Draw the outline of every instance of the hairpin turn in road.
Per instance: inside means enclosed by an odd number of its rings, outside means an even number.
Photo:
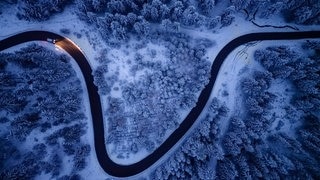
[[[90,104],[94,133],[94,141],[97,158],[101,167],[103,168],[105,172],[112,176],[119,177],[127,177],[135,175],[145,170],[152,165],[158,160],[174,146],[192,126],[201,113],[208,101],[219,71],[222,64],[226,58],[234,49],[243,44],[254,41],[271,40],[292,40],[301,39],[320,38],[320,31],[290,32],[268,32],[247,34],[236,38],[223,47],[216,57],[211,68],[210,81],[201,92],[196,105],[176,130],[152,153],[140,161],[130,165],[119,165],[112,161],[107,153],[104,138],[105,134],[103,122],[103,113],[97,86],[94,85],[92,70],[85,56],[79,47],[69,39],[54,33],[45,31],[29,31],[17,34],[0,41],[0,51],[25,42],[34,41],[44,41],[51,42],[63,49],[72,56],[79,66],[83,74],[87,88]]]

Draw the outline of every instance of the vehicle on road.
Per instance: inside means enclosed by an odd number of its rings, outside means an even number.
[[[53,44],[57,43],[56,42],[56,39],[48,38],[47,37],[47,42],[49,42]]]
[[[250,42],[266,40],[288,40],[303,39],[320,38],[320,31],[287,32],[266,32],[246,34],[234,39],[224,46],[217,55],[211,66],[210,77],[210,81],[201,92],[196,105],[189,113],[186,118],[182,121],[177,129],[153,152],[140,161],[130,165],[124,165],[118,164],[112,161],[107,152],[105,144],[105,135],[108,135],[104,128],[103,115],[100,98],[97,87],[94,83],[91,66],[85,56],[77,45],[71,41],[65,41],[66,38],[54,33],[45,31],[27,31],[7,38],[0,41],[0,51],[25,42],[37,40],[46,40],[54,44],[59,40],[62,46],[61,46],[78,64],[83,74],[86,84],[88,93],[92,118],[95,149],[98,161],[104,171],[112,176],[119,177],[126,177],[133,176],[147,169],[167,153],[187,132],[198,118],[206,105],[209,99],[221,66],[226,58],[233,50],[239,46]]]

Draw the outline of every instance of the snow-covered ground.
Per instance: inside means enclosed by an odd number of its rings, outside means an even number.
[[[235,18],[235,22],[229,26],[213,31],[202,30],[200,33],[198,30],[184,29],[182,27],[181,31],[194,38],[201,38],[208,39],[214,42],[214,46],[208,49],[206,56],[211,63],[212,63],[216,55],[225,45],[236,37],[246,34],[256,32],[257,27],[240,16]],[[256,43],[250,43],[250,44],[242,46],[230,55],[233,59],[232,61],[227,60],[222,69],[227,69],[222,73],[227,75],[219,75],[225,78],[218,78],[214,88],[214,90],[210,98],[211,99],[223,93],[223,91],[227,91],[229,95],[225,101],[227,103],[228,107],[233,106],[234,102],[233,100],[236,93],[235,86],[239,78],[235,78],[239,72],[248,62],[250,58],[245,52],[255,50],[251,48]],[[135,51],[127,50],[134,48],[136,44],[135,40],[130,42],[119,49],[114,49],[108,52],[108,58],[113,62],[109,68],[110,71],[114,71],[119,73],[119,79],[128,81],[130,82],[138,79],[140,75],[144,74],[146,71],[141,71],[133,76],[129,71],[131,66],[126,63],[134,58]],[[145,57],[150,56],[149,50],[155,49],[157,55],[153,60],[163,60],[168,59],[162,55],[160,58],[158,54],[165,53],[165,49],[156,45],[149,43],[143,48],[138,50],[138,52]],[[116,153],[110,153],[112,160],[120,164],[131,164],[140,160],[149,154],[142,155],[141,153],[135,155],[131,154],[127,159],[118,159]],[[264,28],[260,28],[258,32],[277,31],[284,31],[284,29]],[[182,120],[186,117],[189,111],[183,111],[179,114]],[[122,91],[112,91],[112,95],[115,97],[119,97]],[[112,143],[111,146],[106,145],[109,152],[111,152]],[[105,108],[107,105],[107,101],[103,100],[104,106]],[[224,85],[219,81],[225,81]],[[224,129],[228,123],[224,123]],[[170,131],[166,136],[167,138],[170,134]],[[118,87],[118,84],[114,85]]]
[[[239,80],[249,74],[255,70],[263,70],[263,67],[259,63],[254,60],[254,52],[259,49],[264,49],[271,46],[288,46],[297,50],[301,50],[300,43],[306,40],[277,40],[275,44],[275,41],[258,41],[242,45],[237,48],[227,57],[220,70],[219,74],[212,92],[212,96],[216,97],[226,104],[230,111],[229,115],[233,115],[236,114],[241,116],[242,110],[241,97],[239,97]],[[275,81],[270,88],[269,91],[281,97],[276,101],[275,107],[280,107],[284,108],[284,106],[289,104],[290,92],[290,84],[286,84],[285,82],[281,82]],[[274,113],[276,113],[278,117],[284,117],[284,109],[278,108],[280,109],[273,109]],[[222,136],[227,129],[229,122],[223,122],[220,126]],[[273,123],[274,129],[279,121],[279,119]],[[286,91],[288,88],[289,92]],[[284,96],[287,94],[289,96]]]
[[[135,81],[144,72],[139,72],[133,76],[129,71],[128,61],[134,59],[134,42],[129,42],[133,45],[122,49],[113,49],[105,45],[102,41],[100,35],[89,26],[79,20],[73,10],[74,6],[68,6],[62,13],[55,15],[49,20],[44,23],[40,22],[28,22],[19,20],[10,8],[2,12],[0,16],[0,37],[1,39],[20,32],[30,30],[45,30],[54,32],[60,34],[69,38],[77,44],[86,55],[93,70],[100,65],[95,59],[103,49],[109,49],[109,59],[113,60],[110,67],[112,73],[119,72],[119,80]],[[244,67],[252,68],[257,66],[253,61],[253,52],[257,49],[273,45],[273,41],[264,41],[240,46],[229,55],[221,68],[210,98],[209,102],[213,97],[217,97],[221,100],[226,103],[231,110],[229,114],[233,114],[238,108],[240,104],[237,94],[238,89],[236,88],[239,80],[247,71]],[[211,62],[213,61],[219,51],[229,42],[236,37],[249,33],[257,32],[294,31],[288,28],[283,29],[267,28],[259,28],[244,19],[244,14],[239,14],[231,25],[214,31],[202,31],[187,29],[180,30],[193,37],[202,37],[212,40],[216,44],[210,49],[208,49],[207,56]],[[83,138],[90,143],[92,149],[87,169],[81,172],[82,177],[103,177],[106,175],[99,165],[96,156],[94,147],[92,121],[87,92],[84,92],[84,107],[86,116],[88,120],[87,136]],[[142,56],[149,56],[151,50],[154,49],[158,52],[155,59],[165,60],[164,55],[165,50],[160,46],[152,44],[147,44],[146,47],[139,50]],[[185,136],[163,157],[151,167],[153,168],[165,161],[180,145],[184,138],[189,136],[201,121],[198,120]],[[111,155],[111,159],[120,164],[131,164],[138,161],[147,155],[147,152],[141,152],[134,156],[129,156],[132,158],[121,160]],[[71,61],[72,65],[76,71],[78,76],[81,80],[83,89],[86,89],[81,71],[74,61]],[[276,22],[278,23],[273,25],[284,25],[278,21],[274,19],[268,20],[264,20],[258,19],[257,22],[265,24],[272,24]],[[114,88],[120,86],[118,81],[112,89],[111,96],[117,97],[121,97],[121,91],[116,91]],[[63,50],[58,49],[51,44],[44,42],[35,42],[59,52],[63,52]],[[318,26],[294,26],[302,30],[319,30]],[[292,46],[292,41],[277,41],[277,44]],[[225,121],[221,124],[221,133],[225,131],[229,122]],[[59,31],[64,28],[70,30],[71,34],[63,34]],[[101,97],[104,110],[107,106],[106,97]],[[23,44],[7,50],[10,52],[26,45]],[[182,121],[189,112],[185,111],[180,114]],[[109,153],[113,147],[107,147]],[[202,120],[203,112],[199,118]],[[106,128],[107,130],[107,123],[105,123]],[[280,110],[278,114],[281,116]]]
[[[87,57],[92,68],[98,67],[98,62],[94,60],[96,56],[105,46],[100,39],[100,35],[94,31],[89,31],[93,27],[88,26],[83,22],[79,20],[73,11],[73,7],[67,7],[61,14],[55,15],[45,23],[41,22],[29,22],[18,19],[10,8],[2,12],[0,16],[0,23],[1,27],[0,34],[0,38],[2,39],[18,33],[30,30],[41,30],[54,32],[69,38],[78,45]],[[86,90],[87,89],[81,70],[74,60],[70,56],[72,66],[76,72],[79,79],[80,79],[82,88],[84,90],[83,95],[84,112],[87,119],[88,127],[86,136],[82,136],[82,140],[89,143],[91,147],[90,155],[89,155],[86,169],[80,172],[81,177],[97,177],[101,178],[106,177],[106,174],[99,164],[97,158],[94,147],[93,128],[88,94]],[[24,43],[6,50],[6,52],[12,52],[18,50],[23,47],[25,47],[29,44],[34,43],[55,51],[58,53],[64,53],[68,55],[65,51],[50,43],[39,41],[34,41],[36,42]],[[68,29],[72,32],[69,34],[63,34],[59,31],[62,29]],[[36,178],[41,179],[48,179],[51,175],[44,174]],[[38,133],[32,133],[28,139],[33,140],[35,136],[38,136]],[[56,128],[51,130],[53,132],[58,128]],[[62,16],[64,20],[60,20]],[[86,36],[90,36],[90,39]]]
[[[124,45],[118,49],[111,49],[108,53],[108,58],[111,62],[108,67],[110,73],[119,74],[118,78],[120,83],[132,83],[139,80],[139,78],[147,73],[152,73],[149,69],[145,69],[139,70],[134,73],[130,72],[130,68],[132,67],[131,62],[133,62],[136,54],[142,55],[144,59],[143,61],[162,62],[160,63],[167,64],[169,59],[166,55],[168,49],[162,45],[156,44],[150,42],[146,44],[141,44],[141,42],[135,40],[131,40],[125,45]],[[145,157],[150,153],[143,149],[136,154],[130,153],[124,158],[119,158],[118,155],[121,151],[121,147],[115,147],[115,145],[111,143],[106,145],[108,153],[113,161],[122,164],[131,164],[139,161]],[[111,96],[116,98],[121,97],[121,89],[122,88],[118,89],[119,83],[115,83],[111,89]],[[184,120],[187,115],[188,115],[190,110],[182,110],[181,108],[178,112],[180,118],[179,123]],[[102,96],[103,107],[107,107],[108,103],[107,99],[108,95],[104,95],[106,96]],[[164,139],[170,136],[173,130],[165,132]],[[207,56],[209,60],[210,54],[215,47],[213,47],[208,50]],[[105,129],[108,129],[108,123],[105,123]],[[130,111],[130,108],[126,108],[126,110]],[[196,37],[193,34],[192,37]],[[135,48],[135,51],[131,50]],[[117,90],[113,89],[117,88]],[[125,143],[122,144],[125,145]]]
[[[80,80],[82,89],[83,89],[82,97],[83,101],[83,105],[82,109],[84,114],[87,119],[88,127],[87,125],[86,132],[87,130],[86,136],[82,136],[82,141],[90,144],[91,149],[89,157],[87,159],[87,168],[79,173],[84,177],[90,177],[94,176],[101,177],[105,177],[106,175],[105,173],[98,163],[94,147],[94,143],[91,113],[90,108],[88,93],[86,89],[87,88],[85,82],[83,75],[79,67],[75,61],[65,51],[58,48],[51,43],[38,41],[23,43],[5,50],[2,52],[11,53],[17,51],[30,45],[35,43],[53,51],[59,54],[64,54],[68,55],[70,59],[70,63],[76,73],[77,78]],[[47,130],[45,134],[37,130],[32,131],[24,143],[19,145],[21,151],[28,151],[32,148],[34,144],[45,141],[44,136],[51,134],[59,129],[65,125],[60,125],[58,126],[54,126],[48,130]],[[59,173],[63,175],[66,174],[70,174],[73,160],[72,156],[67,158],[63,158],[63,164],[65,168]],[[49,179],[51,176],[51,174],[40,174],[34,179]],[[0,133],[5,131],[1,130],[0,129]]]
[[[84,90],[83,93],[83,98],[84,112],[87,119],[88,128],[86,128],[86,135],[82,136],[82,140],[87,143],[90,144],[91,149],[89,157],[86,159],[88,160],[86,169],[85,169],[79,173],[83,177],[106,177],[106,175],[104,171],[99,164],[98,161],[95,149],[94,142],[93,122],[92,118],[90,105],[89,101],[89,97],[86,86],[84,77],[78,65],[75,61],[72,60],[72,57],[70,57],[71,61],[70,62],[77,74],[77,77],[80,79],[82,88]],[[67,54],[66,52],[63,53]]]
[[[270,128],[271,133],[278,131],[284,132],[291,137],[295,137],[295,128],[302,124],[300,120],[303,112],[297,111],[296,109],[292,109],[290,102],[291,98],[295,91],[291,83],[288,82],[288,81],[276,79],[272,83],[268,91],[276,95],[277,96],[272,106],[276,108],[271,109],[269,114],[270,118],[275,119]],[[252,57],[252,60],[254,60],[253,57],[254,50],[260,49],[264,49],[268,47],[277,46],[286,46],[291,48],[295,52],[299,52],[308,53],[307,51],[301,48],[301,44],[307,40],[305,39],[301,40],[283,40],[275,41],[263,41],[256,45],[251,53]],[[254,66],[250,67],[253,70],[261,70],[263,69],[259,63],[256,61]],[[284,124],[278,128],[280,120]],[[286,117],[290,115],[290,118]]]
[[[1,27],[0,34],[0,38],[3,39],[10,36],[21,32],[35,30],[40,30],[53,32],[64,36],[70,39],[78,45],[87,57],[92,68],[98,67],[98,63],[94,59],[105,46],[102,42],[101,38],[97,31],[93,31],[93,27],[89,26],[82,21],[78,19],[78,18],[74,11],[75,5],[70,6],[66,7],[64,11],[58,14],[54,15],[48,20],[44,22],[40,22],[19,20],[16,16],[17,10],[13,7],[4,9],[0,17],[0,23]],[[66,29],[70,30],[70,34],[64,34],[59,31],[62,29]]]

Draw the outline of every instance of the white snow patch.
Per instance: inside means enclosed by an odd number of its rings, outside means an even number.
[[[93,60],[101,49],[103,49],[106,47],[97,31],[93,31],[93,27],[89,26],[82,21],[78,19],[78,18],[74,11],[75,5],[70,5],[65,8],[64,11],[59,14],[54,15],[48,20],[44,22],[37,22],[33,21],[31,22],[23,20],[19,20],[16,16],[17,9],[13,8],[9,8],[3,9],[2,13],[0,16],[0,24],[1,28],[0,35],[1,39],[26,31],[39,30],[54,32],[70,39],[78,45],[87,57],[89,64],[94,68],[98,67],[98,62]],[[71,33],[69,34],[63,34],[59,31],[62,29],[69,29]],[[81,35],[81,38],[77,37]]]
[[[94,31],[90,31],[92,28],[78,19],[73,11],[74,6],[69,6],[61,13],[53,16],[50,20],[45,23],[39,22],[32,22],[22,21],[16,18],[14,10],[10,8],[3,10],[0,16],[0,24],[1,26],[0,37],[4,38],[22,31],[29,30],[46,30],[62,34],[58,31],[62,28],[70,29],[72,33],[69,35],[64,35],[72,40],[79,45],[88,58],[90,65],[95,69],[99,64],[94,59],[97,53],[106,48],[99,34]],[[237,49],[227,59],[220,71],[210,99],[217,96],[227,103],[228,107],[232,107],[236,108],[237,103],[235,99],[237,76],[241,69],[251,62],[247,55],[242,53],[236,57],[236,52],[241,51]],[[244,34],[260,31],[261,32],[272,31],[292,31],[288,29],[259,28],[244,20],[243,17],[236,17],[234,23],[227,27],[210,32],[211,31],[183,30],[192,36],[203,37],[213,40],[217,44],[207,53],[212,62],[217,54],[222,48],[226,44],[234,38]],[[97,162],[94,147],[92,122],[87,92],[85,90],[84,99],[85,113],[88,119],[87,137],[83,138],[88,140],[92,148],[90,155],[89,166],[80,174],[84,177],[105,177],[106,175]],[[120,79],[124,79],[131,82],[135,78],[130,74],[127,60],[134,58],[132,51],[128,54],[115,51],[114,55],[120,59],[120,62],[114,61],[114,64],[110,66],[111,72],[119,71]],[[181,142],[193,132],[194,128],[198,126],[199,119],[193,126],[175,146],[169,150],[167,154],[154,164],[151,169],[163,162],[180,146]],[[144,50],[140,50],[143,56],[148,56],[148,49],[157,49],[157,54],[156,58],[164,60],[164,50],[160,47],[155,47],[149,43]],[[320,26],[296,26],[301,29],[318,30]],[[121,91],[114,91],[110,94],[116,98],[121,96]],[[222,93],[224,89],[230,94],[226,97],[222,97]],[[107,107],[107,103],[104,99],[102,102],[104,109]],[[82,76],[80,69],[76,70],[78,77]],[[133,158],[125,161],[129,163],[137,160]],[[245,52],[253,51],[253,48],[248,48]],[[207,106],[199,118],[202,119]],[[82,77],[82,87],[86,87]],[[77,34],[81,34],[82,38],[77,38]],[[261,21],[268,23],[268,20],[261,19]],[[181,118],[182,116],[188,112],[181,112]],[[269,23],[275,23],[274,18]],[[91,38],[87,38],[86,33]],[[78,65],[73,64],[73,68]],[[118,86],[117,82],[114,87]],[[247,48],[243,46],[239,48]],[[142,72],[137,77],[144,73]],[[44,41],[43,43],[47,45]]]

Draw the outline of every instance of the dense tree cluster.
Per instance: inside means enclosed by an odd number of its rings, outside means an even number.
[[[204,39],[197,39],[195,44],[187,35],[181,33],[170,36],[159,37],[167,50],[166,60],[156,61],[151,59],[147,56],[143,56],[137,52],[130,70],[134,75],[137,71],[148,70],[153,73],[147,73],[139,77],[139,79],[133,82],[122,83],[120,88],[123,99],[117,98],[109,98],[106,114],[109,130],[109,134],[107,138],[107,143],[113,143],[117,146],[122,147],[124,152],[128,151],[131,152],[132,146],[139,150],[144,148],[150,151],[163,142],[166,132],[175,130],[180,120],[179,113],[180,110],[188,110],[195,106],[197,99],[197,93],[208,83],[210,63],[204,57],[207,48],[213,45],[211,41]],[[109,83],[103,82],[104,72],[107,72],[106,66],[101,66],[94,72],[96,83],[99,87],[99,91],[103,92],[103,87],[109,87]],[[123,148],[124,141],[126,140],[127,148]]]
[[[7,160],[9,160],[11,158],[18,158],[20,154],[20,153],[16,146],[10,141],[4,137],[0,137],[0,152],[1,152],[0,156],[0,160],[1,164],[0,165],[0,169],[4,169],[6,165]]]
[[[18,6],[19,12],[18,10],[17,17],[20,19],[41,21],[48,20],[51,16],[53,14],[57,13],[62,12],[64,8],[71,1],[65,0],[46,0],[36,1],[24,0],[20,0]]]
[[[188,1],[169,1],[153,0],[149,1],[141,0],[122,0],[114,1],[78,0],[77,2],[79,11],[78,14],[80,18],[88,22],[88,23],[96,25],[103,37],[108,38],[113,37],[119,40],[128,40],[130,33],[142,36],[146,36],[150,35],[150,32],[156,29],[154,24],[160,24],[165,27],[163,29],[166,31],[170,30],[175,32],[179,31],[179,26],[204,27],[212,29],[220,23],[220,19],[225,19],[221,22],[223,27],[231,24],[233,17],[232,13],[222,14],[219,16],[212,16],[215,5],[215,0],[202,0],[196,3],[192,3]]]
[[[74,164],[73,167],[73,171],[76,172],[83,170],[87,165],[86,159],[89,154],[91,150],[91,148],[89,144],[78,144],[77,146],[73,160]]]
[[[212,159],[220,159],[224,156],[222,150],[218,147],[217,143],[219,139],[218,135],[220,131],[218,127],[221,120],[226,116],[228,112],[228,108],[216,99],[213,99],[208,110],[208,112],[200,122],[198,127],[193,130],[192,134],[184,141],[179,149],[164,163],[158,167],[156,169],[151,175],[151,179],[214,179],[215,177],[214,169],[210,165]]]
[[[248,16],[253,16],[252,18],[254,19],[256,15],[263,18],[268,17],[272,15],[278,15],[283,16],[286,21],[295,23],[300,24],[320,24],[320,12],[319,8],[320,6],[320,2],[316,0],[284,0],[266,1],[244,0],[231,0],[232,4],[239,10],[244,10]]]
[[[272,178],[276,177],[281,179],[290,176],[290,177],[309,178],[316,178],[320,175],[318,171],[319,163],[319,152],[315,153],[314,138],[312,142],[305,139],[296,139],[285,134],[281,133],[270,135],[268,135],[267,139],[251,139],[246,136],[246,129],[245,125],[240,128],[234,126],[229,130],[228,134],[237,133],[230,145],[240,147],[240,151],[225,152],[224,158],[218,161],[216,169],[218,178],[224,179],[245,178],[243,179],[258,178]],[[320,127],[318,122],[315,128]],[[227,148],[226,143],[223,147]],[[305,145],[310,142],[309,146]]]
[[[0,58],[4,65],[1,70],[0,76],[3,77],[0,81],[1,88],[0,109],[12,114],[14,118],[10,123],[12,127],[12,132],[16,138],[22,141],[34,129],[41,129],[44,133],[48,127],[55,126],[62,124],[68,124],[74,121],[84,118],[81,108],[81,94],[82,90],[79,82],[71,66],[67,57],[62,55],[58,56],[53,52],[39,46],[32,45],[15,53],[1,53]],[[11,65],[15,68],[10,68]]]
[[[90,146],[82,142],[80,137],[84,135],[86,131],[86,124],[84,115],[82,109],[82,90],[80,82],[70,64],[66,55],[59,55],[52,51],[34,44],[13,53],[1,53],[0,56],[0,117],[1,121],[0,154],[0,170],[1,178],[8,179],[32,179],[36,176],[42,173],[49,173],[56,178],[60,175],[61,170],[64,166],[62,159],[64,155],[70,156],[74,156],[74,171],[70,173],[75,173],[83,169],[86,165],[86,158],[90,150]],[[33,143],[30,140],[33,132],[42,136],[36,136]],[[33,149],[20,148],[24,144]],[[61,148],[61,152],[56,150]]]
[[[220,21],[222,26],[226,26],[233,22],[234,16],[231,14],[223,12],[217,16],[214,12],[219,10],[215,8],[218,1],[212,0],[200,0],[195,2],[190,0],[178,0],[180,1],[167,0],[73,0],[69,1],[65,0],[50,0],[34,1],[26,0],[18,1],[14,0],[8,1],[0,2],[5,7],[8,3],[13,4],[18,4],[18,10],[17,17],[23,19],[30,20],[43,21],[49,19],[53,14],[61,12],[68,4],[75,3],[77,7],[76,12],[82,20],[95,25],[99,30],[102,36],[109,38],[111,36],[125,41],[128,38],[130,33],[141,35],[147,35],[155,22],[159,24],[163,21],[170,21],[178,25],[197,27],[203,26],[209,29],[216,27]],[[291,22],[299,24],[319,24],[320,4],[318,0],[281,0],[267,1],[245,0],[232,0],[226,5],[230,7],[234,6],[238,10],[242,10],[251,18],[248,20],[254,20],[256,16],[267,18],[272,15],[276,15],[284,18],[287,22]]]
[[[114,83],[117,79],[113,77],[107,77],[108,67],[107,65],[102,65],[98,67],[97,67],[95,71],[93,73],[94,79],[94,83],[98,86],[99,90],[99,94],[104,95],[109,94]]]
[[[36,175],[41,173],[42,169],[43,162],[41,161],[43,158],[41,159],[35,154],[32,152],[28,152],[30,153],[26,153],[21,162],[17,164],[14,166],[8,166],[3,169],[1,169],[1,177],[5,179],[31,179],[35,177]]]
[[[223,147],[225,154],[224,158],[218,161],[216,169],[218,177],[222,179],[231,179],[238,178],[242,179],[261,178],[277,178],[281,179],[289,176],[304,179],[319,178],[320,174],[318,170],[320,163],[320,153],[319,149],[320,135],[317,129],[320,127],[319,114],[319,102],[319,52],[319,43],[315,41],[307,41],[303,46],[305,51],[312,52],[307,56],[298,51],[285,46],[269,47],[255,52],[255,59],[265,68],[265,72],[254,72],[253,76],[245,78],[241,83],[241,87],[244,101],[244,106],[246,111],[244,117],[233,117],[223,140]],[[302,125],[294,130],[295,136],[290,136],[286,133],[281,131],[270,133],[273,120],[268,109],[274,108],[271,100],[277,97],[267,92],[273,79],[279,79],[293,83],[295,91],[291,99],[291,108],[297,111],[302,110],[303,113],[300,119]],[[286,115],[282,121],[287,121]]]
[[[247,131],[249,131],[251,136],[257,137],[262,136],[263,129],[269,126],[271,122],[266,117],[268,114],[268,110],[270,107],[270,105],[276,96],[267,90],[271,86],[272,77],[270,73],[266,72],[255,71],[253,74],[253,78],[244,78],[241,83],[241,87],[243,92],[244,98],[244,104],[246,108],[248,118],[246,116]]]
[[[89,0],[79,5],[80,12],[79,16],[90,23],[96,24],[103,37],[109,40],[109,44],[118,44],[113,42],[108,38],[112,37],[118,40],[127,40],[132,33],[142,38],[143,44],[151,43],[164,45],[166,49],[165,59],[160,61],[151,60],[157,55],[155,50],[150,57],[145,57],[138,53],[135,54],[134,59],[130,60],[130,71],[132,75],[147,69],[146,73],[133,82],[120,82],[120,87],[116,87],[121,93],[123,99],[115,98],[108,98],[107,103],[106,115],[110,134],[106,138],[107,145],[113,143],[119,158],[124,158],[129,152],[135,153],[144,148],[150,152],[157,146],[163,142],[166,132],[174,130],[178,125],[180,118],[178,114],[179,110],[187,110],[194,106],[197,98],[196,94],[201,90],[208,81],[210,64],[204,57],[207,49],[213,45],[211,41],[200,39],[195,40],[179,31],[181,26],[207,26],[213,28],[219,24],[221,18],[211,17],[209,12],[214,3],[208,1],[202,2],[200,6],[205,6],[209,2],[206,15],[199,13],[197,7],[186,1],[167,2],[158,0],[150,1],[110,1],[98,2]],[[99,88],[100,94],[109,96],[114,84],[118,79],[119,74],[111,75],[109,67],[109,59],[103,54],[99,59],[102,64],[94,72],[95,83]],[[152,28],[156,24],[160,24],[160,28]],[[224,16],[232,17],[231,11]],[[227,24],[232,21],[225,20]]]
[[[211,103],[210,114],[201,123],[198,128],[167,161],[158,167],[152,174],[151,178],[156,179],[252,179],[260,178],[271,179],[281,179],[289,177],[307,179],[316,179],[320,177],[319,169],[320,165],[320,153],[319,149],[320,135],[319,130],[320,126],[319,109],[312,106],[318,107],[319,89],[319,52],[320,46],[318,41],[308,41],[301,46],[309,53],[305,55],[299,51],[283,46],[266,48],[255,52],[255,58],[265,69],[261,71],[253,71],[251,75],[243,78],[240,82],[240,87],[244,110],[239,116],[235,115],[230,117],[229,124],[226,131],[221,138],[218,134],[220,130],[218,125],[221,117],[218,112],[223,107],[215,100]],[[293,115],[284,116],[282,121],[291,121],[292,116],[298,113],[293,111],[302,110],[301,125],[295,128],[294,132],[290,135],[285,132],[273,129],[274,118],[269,114],[274,107],[274,100],[279,98],[272,94],[270,87],[274,85],[274,80],[290,81],[294,86],[291,104],[285,110]],[[297,97],[307,94],[311,100],[303,105],[296,103]],[[311,85],[301,85],[302,81]],[[287,72],[281,74],[280,69]],[[308,96],[302,99],[307,100]],[[291,67],[295,71],[290,71]]]
[[[294,51],[287,47],[279,46],[281,47],[271,47],[264,50],[260,50],[255,53],[255,57],[275,78],[286,79],[290,80],[293,83],[297,90],[297,92],[292,100],[293,105],[299,109],[306,111],[304,112],[313,111],[317,111],[320,105],[319,84],[320,84],[319,77],[320,64],[319,59],[319,42],[312,41],[308,41],[303,46],[306,50],[311,49],[314,51],[313,55],[308,57],[302,56]],[[279,56],[281,59],[279,62]]]

